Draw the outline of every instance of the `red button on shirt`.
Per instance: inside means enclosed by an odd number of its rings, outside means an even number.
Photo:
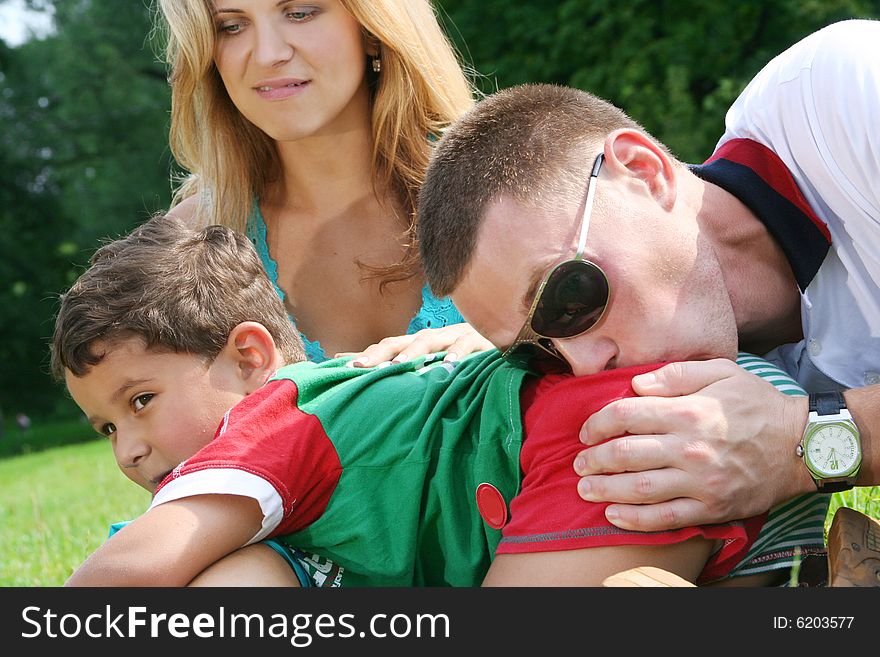
[[[477,487],[476,494],[476,500],[478,509],[485,522],[491,527],[495,529],[501,529],[507,523],[508,517],[507,505],[501,493],[492,485],[488,483],[482,483]]]

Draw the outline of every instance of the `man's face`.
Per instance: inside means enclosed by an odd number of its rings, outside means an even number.
[[[695,219],[680,208],[666,213],[649,195],[606,176],[600,173],[584,257],[604,269],[610,285],[610,302],[601,321],[581,336],[551,340],[556,349],[566,358],[576,376],[613,368],[661,361],[736,356],[737,330],[730,301],[716,257],[699,233]],[[488,206],[478,237],[475,252],[466,274],[450,296],[467,321],[502,350],[513,342],[526,319],[538,283],[552,266],[575,255],[580,213],[577,202],[562,202],[553,209],[536,210],[503,195]]]

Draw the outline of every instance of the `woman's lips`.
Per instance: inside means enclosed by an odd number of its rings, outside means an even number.
[[[284,99],[302,92],[310,84],[310,80],[288,79],[263,81],[254,86],[255,91],[263,98],[269,100],[279,100]]]

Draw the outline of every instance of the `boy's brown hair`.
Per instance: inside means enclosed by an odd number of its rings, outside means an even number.
[[[458,285],[473,255],[479,228],[488,205],[504,194],[529,207],[547,208],[571,196],[582,197],[590,163],[589,153],[598,154],[607,135],[618,128],[645,130],[616,106],[585,91],[551,84],[528,84],[499,91],[487,97],[454,123],[445,133],[435,149],[418,200],[418,238],[425,276],[434,294],[446,297]]]
[[[266,276],[259,258],[249,241],[231,229],[216,225],[195,231],[173,216],[161,215],[152,218],[126,236],[104,245],[91,257],[90,266],[60,299],[51,349],[51,370],[56,378],[63,379],[65,369],[81,377],[103,358],[104,352],[94,350],[98,340],[105,346],[134,336],[143,339],[147,348],[193,354],[212,361],[222,349],[232,329],[241,322],[252,321],[262,324],[271,334],[287,364],[305,360],[302,342],[271,282]]]

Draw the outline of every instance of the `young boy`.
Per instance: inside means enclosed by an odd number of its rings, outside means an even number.
[[[592,377],[550,376],[538,378],[503,362],[493,349],[453,365],[426,358],[378,369],[354,369],[337,360],[319,365],[305,362],[298,336],[248,240],[218,225],[196,232],[171,217],[155,217],[129,235],[99,249],[87,270],[62,298],[52,346],[52,368],[98,432],[108,437],[122,473],[154,495],[149,509],[103,544],[70,578],[68,585],[184,586],[221,559],[247,545],[277,536],[324,585],[599,585],[606,576],[638,565],[656,566],[701,583],[721,578],[744,556],[764,518],[660,533],[622,532],[604,520],[604,505],[586,503],[577,496],[573,458],[582,449],[576,434],[585,417],[613,399],[633,394],[628,384],[633,374],[653,367],[609,371]]]

